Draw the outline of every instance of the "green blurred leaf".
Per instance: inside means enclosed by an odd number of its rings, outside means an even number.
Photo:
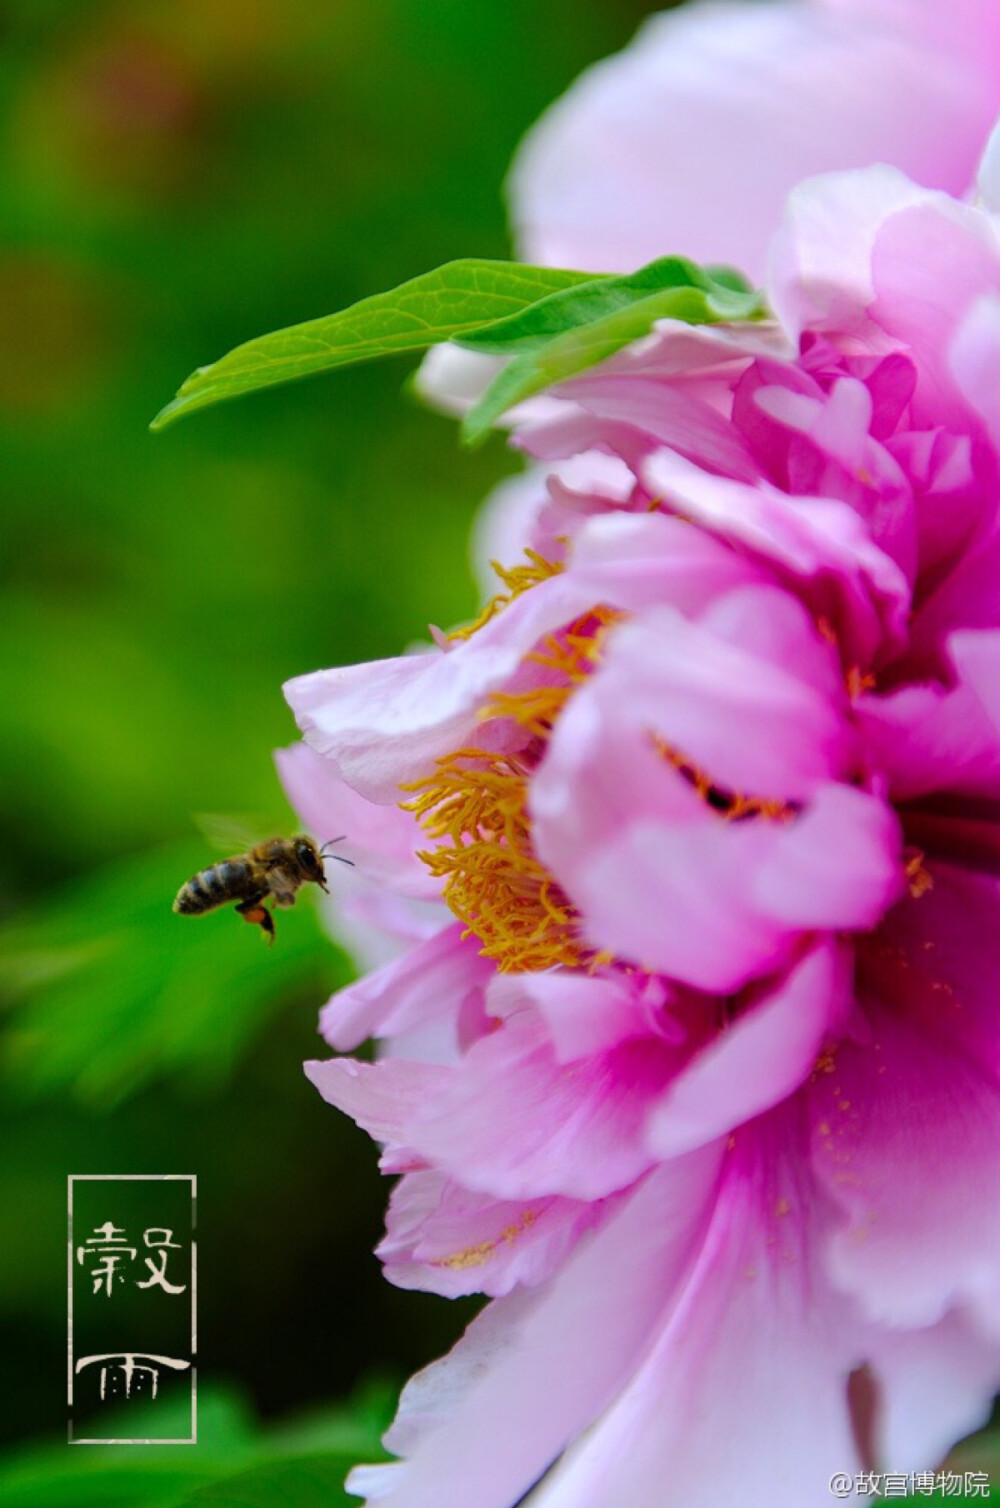
[[[591,280],[594,275],[490,260],[465,259],[451,262],[411,280],[390,291],[366,298],[346,310],[253,339],[192,374],[180,388],[177,397],[157,415],[150,426],[155,432],[184,414],[220,401],[346,365],[406,351],[418,351],[510,315],[560,289]]]
[[[181,1073],[187,1082],[208,1089],[223,1081],[269,1017],[300,992],[321,994],[331,980],[336,957],[309,898],[279,920],[276,946],[269,948],[227,908],[194,918],[176,916],[170,907],[180,883],[212,858],[198,841],[158,849],[106,867],[68,886],[49,906],[0,929],[0,990],[8,999],[10,1019],[4,1039],[3,1068],[11,1088],[27,1099],[68,1091],[85,1103],[108,1110],[155,1077]]]
[[[353,1456],[335,1452],[326,1452],[252,1467],[234,1476],[199,1487],[183,1500],[184,1508],[264,1508],[337,1508],[341,1505],[357,1507],[358,1499],[347,1495],[343,1488],[344,1479],[356,1462]]]
[[[6,1508],[136,1508],[171,1508],[187,1499],[189,1492],[216,1478],[243,1470],[257,1455],[260,1447],[252,1416],[241,1395],[228,1388],[204,1389],[199,1401],[198,1443],[192,1446],[69,1446],[65,1440],[24,1448],[0,1464],[0,1499]],[[186,1401],[177,1414],[177,1433],[186,1432],[190,1425]],[[171,1411],[163,1409],[157,1419],[161,1428],[168,1428]]]
[[[289,1508],[310,1508],[315,1503],[331,1508],[358,1501],[342,1493],[343,1478],[357,1461],[386,1459],[379,1437],[387,1425],[396,1388],[376,1379],[363,1383],[347,1403],[317,1410],[307,1418],[260,1432],[241,1394],[225,1386],[202,1391],[199,1400],[197,1444],[191,1446],[69,1447],[64,1440],[22,1449],[0,1465],[0,1501],[8,1508],[184,1508],[189,1504],[215,1508],[257,1508],[288,1503]],[[177,1418],[177,1434],[185,1432],[189,1426],[186,1401]],[[127,1429],[135,1429],[137,1410],[130,1404]],[[170,1417],[165,1409],[157,1415],[159,1428],[166,1428]]]
[[[759,294],[738,291],[714,280],[707,272],[684,258],[663,258],[630,275],[570,291],[555,310],[542,311],[537,332],[529,328],[539,306],[507,324],[519,353],[497,376],[463,421],[463,436],[469,444],[482,440],[502,413],[523,400],[605,360],[626,345],[648,333],[658,319],[671,318],[693,324],[759,319],[766,313]],[[488,336],[496,342],[499,334],[494,326]]]

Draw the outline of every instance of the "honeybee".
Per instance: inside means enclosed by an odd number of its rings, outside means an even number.
[[[344,838],[338,837],[320,847],[309,837],[295,836],[290,838],[271,838],[257,845],[244,854],[228,858],[198,872],[182,886],[173,903],[174,912],[184,915],[198,915],[232,902],[238,902],[235,909],[247,922],[260,926],[272,945],[275,937],[274,918],[264,903],[270,897],[275,907],[291,907],[302,884],[311,882],[328,892],[323,865],[325,857],[350,865],[352,861],[325,851]]]

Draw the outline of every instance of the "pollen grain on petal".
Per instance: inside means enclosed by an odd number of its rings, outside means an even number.
[[[501,1245],[513,1245],[523,1234],[534,1226],[538,1217],[534,1209],[525,1209],[517,1221],[504,1228],[496,1238],[477,1243],[445,1257],[435,1259],[431,1265],[456,1271],[461,1271],[484,1265]]]

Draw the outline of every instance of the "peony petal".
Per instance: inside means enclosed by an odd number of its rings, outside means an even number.
[[[409,1458],[395,1467],[364,1468],[349,1479],[351,1491],[366,1491],[385,1508],[442,1508],[448,1501],[483,1508],[510,1508],[572,1440],[610,1403],[648,1347],[650,1332],[687,1265],[692,1245],[698,1241],[713,1186],[719,1153],[710,1148],[666,1166],[638,1187],[601,1229],[576,1247],[556,1279],[540,1289],[499,1299],[475,1320],[450,1356],[418,1374],[405,1388],[397,1418],[385,1440],[389,1448]]]
[[[493,972],[493,964],[480,955],[478,939],[462,939],[462,924],[454,922],[398,958],[335,993],[320,1014],[320,1030],[326,1041],[338,1051],[350,1051],[372,1036],[392,1038],[435,1023],[448,1027],[456,1043],[459,1020],[469,996],[484,989]]]
[[[490,1015],[501,1020],[530,1008],[544,1021],[556,1062],[561,1065],[613,1048],[623,1042],[659,1033],[654,1011],[663,1004],[666,992],[662,985],[639,987],[630,976],[615,974],[604,977],[559,970],[533,974],[495,976],[487,995]]]
[[[400,1172],[421,1164],[408,1148],[408,1128],[421,1106],[439,1095],[449,1082],[454,1070],[447,1066],[419,1063],[397,1058],[384,1060],[374,1065],[347,1058],[305,1062],[304,1072],[326,1101],[346,1113],[371,1136],[389,1148],[388,1158],[383,1165],[385,1171]]]
[[[472,1046],[447,1089],[443,1087],[408,1129],[408,1141],[423,1159],[472,1189],[515,1200],[558,1194],[577,1199],[599,1199],[629,1184],[646,1172],[654,1158],[643,1142],[642,1127],[649,1107],[675,1069],[680,1055],[677,1046],[653,1037],[629,1039],[566,1065],[558,1062],[543,1023],[534,1014],[524,1010]]]
[[[994,1393],[1000,1388],[1000,1345],[981,1336],[958,1312],[950,1312],[939,1324],[919,1330],[888,1330],[871,1334],[869,1360],[879,1385],[878,1440],[881,1458],[897,1472],[916,1472],[940,1461],[953,1443],[987,1422]]]
[[[856,715],[864,733],[869,769],[887,776],[893,798],[906,802],[938,790],[1000,797],[1000,630],[952,634],[947,647],[957,683],[950,692],[937,684],[905,686],[884,696],[864,696],[859,700]]]
[[[875,242],[885,224],[897,211],[929,204],[947,206],[950,200],[920,187],[895,167],[879,165],[860,171],[831,173],[800,183],[789,196],[782,220],[770,249],[767,286],[771,305],[786,331],[796,340],[806,328],[847,334],[864,332],[870,339],[874,332],[868,313],[876,295],[871,261]]]
[[[757,480],[757,468],[739,433],[724,415],[699,394],[649,378],[608,375],[593,376],[562,385],[559,391],[601,420],[629,424],[654,440],[668,446],[704,468],[747,482]]]
[[[856,1297],[874,1322],[910,1328],[935,1324],[955,1305],[965,1305],[995,1337],[1000,1336],[1000,1164],[995,1153],[1000,1139],[1000,1087],[955,1044],[950,1024],[962,1011],[962,998],[945,984],[938,995],[939,1028],[932,1032],[866,996],[865,1003],[872,1039],[864,1043],[841,1042],[825,1074],[818,1075],[810,1094],[817,1173],[843,1212],[841,1227],[831,1239],[827,1264],[833,1282]],[[912,970],[904,967],[907,997],[912,994]]]
[[[650,1337],[650,1346],[617,1398],[528,1500],[532,1508],[606,1508],[610,1504],[658,1508],[669,1502],[688,1508],[712,1508],[731,1503],[747,1508],[821,1508],[830,1501],[829,1484],[833,1472],[852,1473],[861,1467],[849,1426],[845,1384],[863,1342],[848,1304],[829,1291],[815,1265],[811,1190],[800,1182],[795,1113],[746,1127],[726,1156],[712,1217],[689,1268]]]
[[[332,765],[304,743],[275,751],[276,766],[288,798],[308,829],[319,836],[346,834],[343,856],[351,858],[355,869],[337,875],[338,889],[355,879],[375,884],[418,899],[438,900],[441,886],[416,855],[425,842],[411,815],[394,806],[379,805],[365,799],[340,778]]]
[[[918,380],[911,408],[917,424],[946,424],[960,430],[967,425],[968,409],[954,380],[949,357],[958,330],[977,301],[992,300],[1000,291],[1000,245],[990,219],[969,206],[942,199],[906,208],[888,217],[878,230],[872,249],[872,280],[876,295],[870,311],[872,317],[891,339],[905,343],[917,366]]]
[[[885,912],[899,897],[903,887],[899,819],[884,802],[854,787],[832,783],[822,787],[806,810],[780,834],[779,840],[762,859],[753,882],[753,896],[765,917],[803,931],[815,928],[865,930],[875,926]]]
[[[982,294],[974,300],[957,327],[946,354],[950,375],[961,395],[985,426],[994,447],[1000,447],[1000,414],[996,397],[1000,389],[1000,292],[991,291]]]
[[[842,947],[827,941],[796,966],[775,990],[730,1026],[680,1072],[651,1114],[647,1126],[648,1143],[658,1158],[674,1157],[723,1135],[781,1101],[799,1087],[812,1071],[824,1039],[838,1028],[845,1013],[845,993],[850,983],[850,962]]]
[[[875,544],[855,509],[830,498],[790,497],[760,481],[754,488],[700,471],[678,456],[662,450],[651,456],[642,471],[647,486],[684,517],[766,563],[805,601],[817,618],[825,618],[832,626],[847,661],[868,666],[877,652],[903,644],[910,601],[910,585],[898,565]]]
[[[873,0],[844,4],[704,4],[652,18],[625,52],[590,69],[533,129],[514,164],[510,188],[521,253],[526,259],[599,270],[628,270],[665,252],[680,252],[701,260],[734,262],[755,277],[763,270],[765,248],[789,188],[810,174],[880,161],[894,163],[921,182],[961,195],[969,183],[1000,98],[996,21],[986,5],[935,7],[919,1],[901,7]]]
[[[831,652],[800,605],[771,586],[755,586],[739,589],[714,604],[697,624],[668,608],[649,609],[641,618],[621,626],[610,636],[604,662],[591,681],[608,713],[619,704],[637,740],[659,738],[718,786],[750,796],[791,801],[807,799],[825,779],[846,769],[853,738],[828,694]],[[550,743],[550,759],[558,736]]]
[[[986,210],[994,214],[1000,213],[1000,120],[994,126],[987,143],[977,174],[977,191],[978,203]]]
[[[450,1297],[480,1292],[499,1297],[521,1286],[536,1287],[559,1269],[583,1234],[596,1227],[615,1206],[614,1201],[581,1202],[556,1197],[516,1202],[497,1201],[493,1196],[468,1191],[434,1170],[405,1174],[392,1193],[387,1218],[387,1235],[375,1252],[384,1261],[386,1277],[399,1287],[434,1292]]]
[[[567,576],[554,576],[522,595],[470,638],[456,644],[448,654],[435,651],[300,676],[285,684],[285,694],[308,743],[331,762],[344,781],[371,802],[392,805],[400,800],[400,787],[429,772],[438,757],[469,742],[481,703],[513,673],[523,655],[547,634],[594,605]]]

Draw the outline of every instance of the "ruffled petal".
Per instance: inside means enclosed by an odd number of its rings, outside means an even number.
[[[335,993],[320,1014],[320,1032],[337,1051],[350,1051],[371,1037],[393,1038],[429,1025],[445,1025],[457,1049],[459,1024],[470,997],[481,993],[493,972],[493,965],[481,956],[478,939],[462,938],[462,924],[455,922],[413,947],[403,955]]]
[[[830,623],[845,656],[858,665],[869,665],[876,655],[903,646],[912,590],[901,568],[872,541],[869,531],[853,508],[833,498],[790,496],[762,482],[751,487],[703,472],[673,453],[661,450],[652,456],[643,469],[644,481],[654,495],[663,497],[675,511],[706,530],[771,565],[778,576],[806,601],[816,617]]]
[[[386,1237],[375,1251],[385,1265],[385,1276],[399,1287],[434,1292],[450,1297],[481,1292],[497,1298],[521,1286],[536,1287],[558,1270],[583,1234],[598,1225],[615,1206],[613,1201],[577,1201],[557,1197],[511,1202],[468,1190],[434,1170],[406,1174],[395,1187],[389,1205]]]
[[[559,1194],[578,1199],[599,1199],[631,1183],[649,1169],[654,1157],[644,1144],[642,1129],[649,1107],[673,1072],[680,1056],[676,1045],[654,1038],[628,1040],[565,1066],[558,1061],[543,1023],[531,1012],[520,1012],[470,1048],[448,1089],[440,1091],[408,1129],[409,1140],[422,1159],[470,1187],[506,1200]]]
[[[541,1289],[513,1294],[494,1302],[471,1326],[449,1357],[418,1374],[405,1388],[397,1418],[385,1440],[388,1448],[408,1459],[390,1467],[359,1468],[349,1479],[350,1489],[387,1508],[440,1508],[449,1501],[485,1508],[511,1508],[567,1445],[606,1409],[648,1347],[650,1333],[688,1264],[692,1248],[699,1240],[714,1187],[718,1153],[708,1149],[669,1164],[643,1183],[601,1229],[577,1246],[557,1277]]]

